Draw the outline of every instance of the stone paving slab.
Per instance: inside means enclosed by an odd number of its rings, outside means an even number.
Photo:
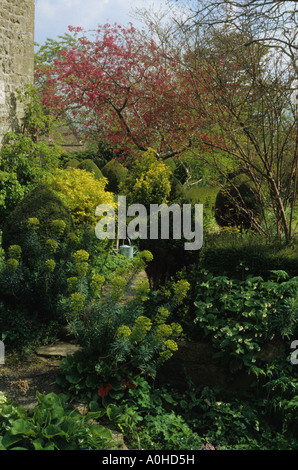
[[[66,357],[67,355],[75,353],[77,350],[81,349],[80,346],[73,344],[61,341],[56,342],[56,343],[48,345],[38,347],[35,351],[37,355],[44,356],[57,356]]]

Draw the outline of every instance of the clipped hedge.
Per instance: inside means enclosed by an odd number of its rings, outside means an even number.
[[[249,178],[245,175],[241,174],[231,180],[233,181],[227,183],[225,187],[218,192],[215,203],[215,214],[216,222],[222,227],[228,226],[237,227],[241,227],[248,230],[252,225],[252,218],[258,215],[260,211],[259,210],[258,203],[250,184]]]
[[[65,167],[66,168],[77,168],[80,163],[76,158],[74,158],[70,159],[70,160],[66,162]]]
[[[256,237],[238,239],[219,234],[216,236],[222,240],[215,242],[208,242],[208,239],[204,242],[199,254],[199,262],[201,266],[207,269],[215,275],[226,275],[232,278],[244,279],[248,275],[254,275],[261,276],[265,279],[270,278],[270,271],[275,270],[282,270],[287,272],[291,278],[298,275],[298,250],[297,246],[285,246],[277,244],[268,244]]]
[[[127,174],[127,169],[119,162],[115,160],[112,160],[106,164],[101,170],[104,177],[106,177],[108,180],[107,190],[117,194],[119,190],[119,187],[120,183],[124,182],[125,179]]]
[[[79,169],[85,170],[92,173],[97,180],[98,178],[98,180],[103,178],[103,174],[96,164],[90,159],[86,159],[84,160],[75,167]]]

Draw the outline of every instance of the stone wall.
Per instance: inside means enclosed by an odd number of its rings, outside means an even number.
[[[26,84],[33,84],[34,64],[34,0],[0,0],[0,144],[5,133],[11,130],[18,130],[23,111],[21,104],[17,102],[16,89],[22,90]]]

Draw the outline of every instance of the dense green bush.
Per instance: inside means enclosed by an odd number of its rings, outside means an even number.
[[[96,180],[97,178],[98,180],[103,178],[103,175],[101,171],[95,163],[90,159],[85,159],[76,166],[76,168],[80,169],[85,170],[92,173]]]
[[[4,297],[4,301],[0,303],[0,318],[2,339],[5,343],[6,350],[9,354],[12,351],[27,352],[41,344],[47,344],[55,342],[57,339],[57,335],[61,328],[61,324],[57,321],[43,318],[41,321],[41,315],[38,315],[38,311],[34,311],[34,303],[28,305],[27,298],[24,298],[24,301],[20,303],[18,307],[15,305],[9,305],[8,299]],[[1,287],[3,285],[1,281]]]
[[[258,357],[259,352],[264,344],[273,340],[281,341],[285,338],[295,338],[298,332],[297,326],[298,318],[298,277],[289,279],[283,271],[278,271],[271,274],[271,279],[265,282],[261,277],[247,277],[245,281],[232,280],[225,276],[214,276],[202,271],[197,273],[196,296],[194,303],[195,307],[193,325],[193,334],[204,332],[204,336],[209,337],[217,352],[216,357],[220,358],[230,369],[232,373],[246,366],[249,373],[257,376],[263,372]],[[280,353],[284,352],[281,345]]]
[[[116,194],[118,194],[120,184],[124,182],[127,175],[127,168],[126,168],[119,162],[115,160],[112,160],[106,164],[101,170],[103,175],[107,178],[108,181],[107,190],[112,192]]]
[[[253,219],[259,216],[260,211],[257,199],[252,189],[248,178],[244,175],[239,175],[227,183],[226,186],[219,191],[215,203],[215,216],[217,223],[221,226],[227,226],[238,227],[246,229],[251,228],[253,223]]]
[[[112,290],[110,300],[86,304],[79,312],[75,312],[70,322],[71,327],[83,349],[62,361],[61,368],[62,373],[59,379],[59,383],[71,399],[90,400],[101,398],[104,404],[115,397],[119,399],[125,396],[122,386],[123,382],[132,380],[140,375],[153,378],[156,374],[157,369],[172,356],[177,347],[176,339],[181,335],[182,330],[179,324],[175,322],[170,322],[171,316],[170,310],[162,306],[157,309],[150,316],[145,315],[143,303],[146,298],[142,296],[127,305],[118,304]],[[118,279],[116,276],[114,279],[117,295],[119,290]]]
[[[39,222],[37,218],[28,218],[26,231],[22,239],[22,245],[16,244],[10,245],[5,254],[5,262],[0,274],[0,286],[3,304],[0,309],[1,323],[7,334],[7,342],[21,348],[27,340],[31,331],[33,343],[34,328],[40,320],[44,327],[52,321],[62,320],[59,314],[58,302],[60,298],[68,289],[67,280],[71,266],[72,252],[76,249],[71,246],[71,239],[64,232],[66,225],[64,221],[60,219],[48,221],[47,237],[43,234],[39,235]],[[22,336],[25,341],[18,341]],[[18,337],[22,328],[22,334]]]
[[[30,257],[30,251],[25,249],[24,242],[29,230],[28,223],[28,218],[37,218],[39,221],[39,234],[43,239],[47,238],[50,232],[50,228],[53,220],[62,219],[65,224],[65,228],[64,235],[74,232],[74,225],[72,217],[69,211],[58,196],[44,185],[39,185],[29,193],[18,204],[8,217],[4,225],[2,242],[5,249],[14,244],[22,246],[23,251],[23,255]]]
[[[199,186],[197,185],[190,188],[185,189],[183,197],[183,203],[195,205],[196,204],[203,204],[203,221],[204,235],[215,230],[218,227],[215,218],[215,204],[216,196],[218,192],[218,187],[210,185],[206,186]]]
[[[249,274],[263,277],[267,280],[271,270],[284,270],[291,276],[298,276],[298,249],[296,243],[290,246],[286,246],[276,243],[267,243],[262,237],[252,234],[243,235],[237,230],[232,230],[226,229],[214,234],[205,236],[203,246],[199,253],[199,265],[207,269],[215,275],[226,275],[232,278],[244,279]]]
[[[185,192],[184,188],[182,184],[176,177],[172,175],[170,178],[171,189],[169,197],[169,201],[172,202],[179,202],[183,200],[184,198]]]
[[[186,251],[184,247],[185,239],[180,240],[172,239],[163,239],[159,238],[158,240],[142,239],[140,240],[139,245],[141,250],[149,250],[153,255],[153,259],[146,268],[146,272],[149,279],[151,287],[156,290],[165,285],[167,281],[184,267],[194,263],[198,255],[196,251]]]
[[[80,161],[75,158],[72,158],[66,162],[64,166],[66,168],[77,168],[80,163]]]
[[[140,158],[135,160],[129,171],[125,181],[120,184],[119,191],[126,196],[129,204],[143,204],[146,208],[151,204],[159,204],[166,203],[169,197],[171,189],[170,181],[171,171],[162,160],[159,160],[152,149],[149,149],[140,156]]]
[[[55,147],[51,147],[44,142],[34,142],[29,138],[19,134],[10,133],[6,135],[3,146],[0,153],[0,222],[2,225],[10,213],[29,191],[35,187],[44,173],[51,171],[54,167],[59,165],[60,152]]]

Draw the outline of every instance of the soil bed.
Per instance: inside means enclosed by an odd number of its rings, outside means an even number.
[[[56,382],[56,378],[59,373],[61,359],[56,357],[43,357],[33,353],[28,355],[9,354],[5,356],[5,364],[0,365],[0,391],[17,403],[18,403],[28,410],[33,409],[37,404],[36,391],[45,394],[52,392],[57,393],[63,393]]]

